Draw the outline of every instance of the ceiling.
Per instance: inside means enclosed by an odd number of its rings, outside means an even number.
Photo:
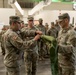
[[[35,2],[34,2],[30,0],[17,0],[21,7],[24,8],[33,8],[35,6]]]

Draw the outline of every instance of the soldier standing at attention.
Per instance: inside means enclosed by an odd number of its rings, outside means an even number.
[[[17,16],[10,16],[10,29],[7,30],[2,36],[1,47],[3,52],[4,58],[4,64],[6,68],[7,72],[8,75],[19,75],[19,66],[18,62],[19,58],[19,54],[18,54],[20,50],[26,50],[26,48],[30,48],[34,45],[34,42],[35,44],[40,37],[40,35],[38,34],[32,39],[28,41],[23,41],[17,33],[19,29],[20,30],[21,29],[20,25],[21,27],[20,22],[21,22],[19,17]],[[29,35],[33,33],[31,32],[27,32],[26,30],[26,34],[30,34]],[[36,33],[40,33],[41,32],[36,32],[36,30],[34,34],[33,32],[34,36]],[[28,46],[29,44],[29,47]]]
[[[69,25],[70,19],[70,17],[68,13],[65,13],[61,14],[59,17],[58,15],[59,21],[59,23],[62,29],[60,31],[58,37],[58,56],[59,70],[59,75],[75,75],[75,56],[74,54],[75,52],[74,53],[76,45],[75,39],[76,41],[76,33],[73,28]]]
[[[28,48],[30,49],[27,48],[24,53],[25,66],[27,75],[36,75],[36,65],[38,54],[38,45],[36,41],[32,46],[32,47]],[[29,30],[27,31],[33,30],[37,31],[38,29],[35,27],[33,21],[34,23],[34,18],[32,17],[28,17],[28,26],[23,28],[22,31]],[[34,38],[34,36],[27,36],[23,37],[24,42],[25,41],[28,41]],[[29,45],[27,46],[29,47]]]
[[[49,27],[48,23],[45,23],[45,27],[46,31],[47,33],[47,31],[49,28]]]
[[[55,22],[55,27],[57,28],[58,32],[60,31],[60,27],[58,23],[58,20],[55,20],[56,24]]]
[[[57,37],[60,30],[60,27],[58,23],[58,20],[55,20],[56,24],[55,22],[55,29],[56,27],[58,34],[57,32]]]
[[[58,33],[57,35],[58,32],[56,28],[55,27],[54,22],[51,22],[51,28],[47,30],[47,35],[52,36],[55,38],[57,38],[57,37]]]
[[[24,21],[21,21],[21,28],[24,28],[25,26]]]
[[[39,58],[40,60],[44,60],[44,57],[46,53],[45,54],[46,50],[44,48],[45,45],[44,44],[41,39],[38,45],[39,51]],[[39,25],[37,27],[41,32],[42,30],[42,32],[45,36],[46,32],[46,29],[44,25],[43,24],[43,19],[41,17],[39,20]]]
[[[39,20],[39,25],[37,27],[39,30],[43,32],[43,34],[46,34],[46,29],[44,25],[43,24],[43,19],[41,17]]]
[[[9,26],[8,25],[4,25],[1,32],[0,33],[0,43],[1,41],[1,37],[9,28]]]

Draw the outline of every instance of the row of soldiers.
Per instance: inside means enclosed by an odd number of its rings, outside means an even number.
[[[75,61],[75,57],[74,53],[76,45],[76,41],[75,43],[76,37],[76,33],[73,27],[71,27],[69,23],[70,21],[70,17],[68,13],[65,13],[58,16],[59,19],[57,24],[55,26],[53,22],[52,23],[51,28],[46,31],[46,30],[43,24],[43,20],[41,19],[39,19],[39,25],[35,26],[33,25],[34,19],[33,17],[28,17],[28,25],[27,27],[23,27],[23,25],[21,28],[21,21],[19,17],[17,16],[11,16],[9,21],[10,25],[10,29],[9,29],[2,35],[1,44],[2,49],[2,53],[4,56],[4,63],[6,67],[7,71],[7,75],[19,75],[19,68],[18,61],[20,57],[21,53],[23,55],[24,53],[24,60],[26,64],[25,63],[26,69],[26,71],[27,75],[36,75],[36,66],[38,54],[39,51],[39,54],[40,58],[43,58],[45,53],[44,47],[44,43],[43,42],[40,38],[43,33],[43,35],[45,34],[51,36],[52,36],[57,39],[58,45],[57,50],[58,48],[58,58],[59,74],[57,75],[76,75],[74,74],[75,70],[75,64],[74,66]]]

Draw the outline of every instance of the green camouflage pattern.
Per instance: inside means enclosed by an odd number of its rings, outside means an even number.
[[[2,50],[2,54],[4,55],[4,64],[6,68],[9,75],[19,75],[19,63],[18,63],[20,58],[19,53],[21,50],[25,51],[27,47],[27,50],[29,50],[29,48],[33,48],[32,47],[36,41],[32,39],[28,41],[23,41],[17,33],[18,32],[11,30],[13,29],[8,29],[2,36],[1,46]],[[30,31],[31,32],[27,31],[26,31],[27,36],[29,33],[29,35],[33,33]],[[35,33],[34,34],[35,36]],[[28,48],[28,46],[29,46],[29,47]]]
[[[38,50],[38,45],[36,41],[32,47],[28,49],[27,47],[26,50],[24,53],[25,66],[26,72],[27,75],[36,75],[36,70],[37,64]],[[33,25],[31,28],[27,27],[26,29],[26,27],[21,30],[25,31],[28,30],[29,31],[34,30],[35,31],[39,30],[35,27]],[[23,40],[26,41],[28,41],[34,38],[33,34],[32,36],[23,36]],[[28,46],[29,48],[29,45]]]

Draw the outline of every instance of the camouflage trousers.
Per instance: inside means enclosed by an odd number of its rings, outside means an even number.
[[[45,45],[41,40],[38,44],[39,56],[41,59],[44,58],[45,54],[47,54],[45,50],[46,50]]]
[[[75,73],[75,70],[71,68],[67,68],[59,67],[59,75],[75,75],[74,71]]]
[[[7,73],[6,71],[6,75],[20,75],[19,72],[19,67],[6,67]]]
[[[21,60],[13,60],[15,61],[11,61],[11,62],[7,64],[8,63],[4,63],[6,68],[6,75],[20,75],[20,65],[19,61]]]
[[[27,75],[36,75],[36,68],[37,64],[36,66],[37,62],[37,54],[32,52],[25,52],[24,54],[25,66]]]

